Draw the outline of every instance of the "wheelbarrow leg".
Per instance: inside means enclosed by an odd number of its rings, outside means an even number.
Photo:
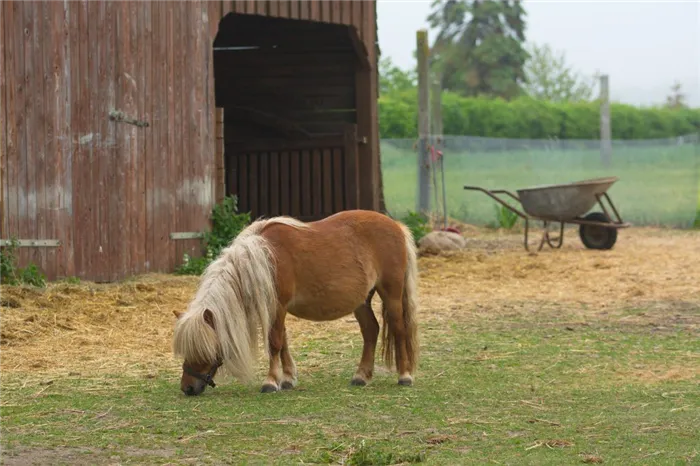
[[[552,240],[549,235],[549,231],[547,229],[547,242],[550,247],[554,249],[558,249],[562,247],[564,239],[564,223],[560,221],[560,230],[558,238],[556,238]]]

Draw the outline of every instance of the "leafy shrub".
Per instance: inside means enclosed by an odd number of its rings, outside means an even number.
[[[554,103],[523,97],[508,101],[483,97],[463,97],[445,90],[442,94],[442,106],[443,128],[445,134],[498,138],[523,139],[598,139],[600,135],[600,111],[598,102]],[[700,109],[642,108],[620,103],[611,103],[611,129],[613,139],[649,139],[681,136],[698,131],[700,127]],[[379,101],[380,138],[387,139],[417,138],[417,90],[415,88],[384,94]]]
[[[46,279],[44,275],[35,264],[30,264],[24,268],[17,267],[16,249],[20,243],[14,238],[12,238],[9,245],[0,248],[0,283],[8,285],[17,285],[24,284],[43,288],[46,284]]]
[[[420,241],[421,238],[431,231],[431,227],[429,226],[428,219],[424,214],[411,211],[407,215],[402,218],[402,223],[404,223],[411,231],[416,244]]]
[[[519,219],[519,217],[516,213],[502,205],[496,204],[494,206],[496,218],[496,227],[508,230],[512,229],[515,225]]]
[[[199,257],[191,257],[185,253],[182,264],[176,268],[175,273],[182,275],[201,275],[209,264],[220,255],[222,249],[229,245],[232,241],[251,221],[250,213],[238,213],[237,196],[226,196],[222,202],[213,206],[211,217],[212,227],[210,231],[204,232],[203,239],[203,254]]]

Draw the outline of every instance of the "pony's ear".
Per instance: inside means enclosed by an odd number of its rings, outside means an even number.
[[[179,311],[173,310],[173,313],[178,320],[183,314],[183,313]]]
[[[203,317],[206,323],[212,327],[212,329],[215,329],[213,313],[208,309],[206,309],[203,314]]]

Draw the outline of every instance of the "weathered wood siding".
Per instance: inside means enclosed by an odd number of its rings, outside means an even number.
[[[3,238],[14,236],[20,239],[60,239],[60,248],[20,248],[21,263],[35,262],[51,277],[76,276],[97,280],[112,280],[143,272],[171,270],[182,259],[182,253],[198,246],[197,240],[171,241],[168,234],[179,231],[198,231],[205,227],[214,196],[214,115],[211,70],[211,39],[216,30],[208,10],[217,11],[216,5],[198,1],[178,2],[31,2],[0,2],[2,18],[2,96]],[[109,120],[109,111],[117,110],[150,124],[145,128]]]
[[[50,278],[73,276],[105,282],[149,271],[171,271],[186,252],[197,253],[198,240],[170,240],[171,232],[200,231],[207,227],[210,209],[221,192],[215,180],[224,178],[219,158],[222,145],[216,135],[212,43],[221,17],[230,11],[349,24],[354,24],[367,47],[371,63],[376,63],[375,1],[153,1],[80,1],[0,1],[0,88],[1,212],[0,227],[2,238],[61,240],[60,248],[20,248],[20,265],[34,261]],[[359,162],[362,206],[375,204],[378,178],[378,135],[376,121],[376,69],[358,81],[369,110],[357,118],[358,134],[367,136],[368,144],[360,146]],[[108,119],[112,109],[150,124],[143,128]]]

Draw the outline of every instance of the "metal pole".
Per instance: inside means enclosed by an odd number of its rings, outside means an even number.
[[[612,149],[611,138],[611,119],[610,112],[609,89],[609,75],[602,75],[600,78],[600,129],[601,151],[601,164],[606,168],[610,166]]]
[[[418,90],[418,109],[419,113],[418,124],[419,147],[418,160],[418,211],[427,215],[430,209],[430,163],[428,147],[428,140],[430,135],[429,116],[429,95],[428,64],[429,50],[427,30],[423,29],[417,32]]]

